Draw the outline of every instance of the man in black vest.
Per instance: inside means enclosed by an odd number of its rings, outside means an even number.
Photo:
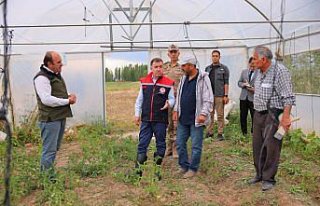
[[[44,59],[39,71],[34,78],[34,84],[39,112],[39,125],[41,132],[41,137],[43,141],[42,147],[41,166],[41,170],[44,171],[53,170],[54,162],[56,154],[60,147],[64,132],[66,120],[67,117],[72,117],[72,113],[70,105],[76,103],[76,98],[75,94],[68,95],[67,89],[64,80],[61,75],[62,63],[60,55],[54,51],[48,51],[45,55]]]

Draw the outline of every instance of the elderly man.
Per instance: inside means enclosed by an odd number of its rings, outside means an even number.
[[[62,66],[62,61],[60,55],[54,51],[48,51],[45,55],[44,59],[39,71],[34,78],[34,84],[39,112],[39,124],[41,132],[41,137],[43,141],[42,147],[41,168],[42,171],[47,171],[53,168],[54,161],[56,157],[56,154],[60,147],[64,132],[67,117],[72,117],[72,113],[70,105],[76,103],[76,94],[68,94],[65,82],[61,75]]]
[[[210,113],[212,110],[213,96],[209,78],[207,72],[202,72],[196,68],[196,59],[192,57],[184,57],[181,62],[182,69],[184,70],[185,74],[181,79],[178,89],[176,103],[174,108],[173,121],[178,122],[177,135],[177,145],[179,156],[180,173],[183,174],[183,178],[190,178],[195,175],[199,168],[202,153],[203,133],[204,127],[210,123]],[[192,146],[191,149],[191,157],[189,162],[187,147],[187,141],[191,135]]]
[[[170,59],[170,61],[165,63],[163,67],[164,73],[164,75],[168,76],[170,79],[174,80],[174,94],[176,98],[177,89],[180,79],[183,75],[184,74],[178,62],[178,58],[180,54],[178,46],[177,46],[173,44],[168,47],[168,56]],[[178,155],[176,145],[176,129],[177,129],[174,125],[172,118],[172,110],[173,109],[169,108],[168,130],[167,132],[168,134],[167,143],[166,156],[171,156],[171,154],[173,158],[178,158]]]
[[[229,89],[229,71],[228,67],[223,64],[220,63],[220,59],[221,55],[219,50],[213,50],[212,53],[212,64],[206,67],[205,71],[209,74],[209,76],[214,97],[213,112],[212,110],[211,116],[212,120],[214,120],[214,110],[218,111],[217,112],[218,128],[218,132],[217,139],[221,141],[222,140],[224,140],[223,132],[224,126],[224,105],[228,103],[229,101],[228,95]],[[214,121],[213,121],[212,121],[209,127],[208,126],[206,137],[213,137]]]
[[[141,85],[135,106],[135,121],[136,125],[140,125],[139,142],[138,147],[136,165],[137,173],[141,178],[142,174],[142,170],[139,165],[144,164],[147,159],[147,150],[153,135],[156,137],[156,146],[157,150],[154,154],[154,160],[157,165],[160,166],[164,157],[166,148],[166,132],[168,121],[168,108],[173,106],[175,102],[173,87],[174,81],[164,76],[163,75],[163,61],[159,58],[155,58],[151,60],[151,65],[152,71],[145,77],[141,78]],[[159,180],[161,179],[160,173],[156,173]]]
[[[286,133],[291,125],[290,114],[292,105],[295,105],[295,97],[292,91],[292,86],[290,73],[286,67],[280,63],[272,63],[273,54],[267,47],[260,46],[255,48],[253,56],[253,63],[255,67],[259,69],[255,83],[254,104],[255,113],[253,123],[253,156],[256,173],[255,177],[249,181],[249,184],[253,184],[262,181],[262,190],[265,191],[273,188],[276,182],[275,177],[278,167],[282,143],[282,139],[275,135],[279,127],[282,127]],[[282,117],[278,116],[282,113]]]

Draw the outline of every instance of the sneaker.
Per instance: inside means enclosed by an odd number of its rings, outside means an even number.
[[[183,175],[186,173],[187,173],[188,170],[180,167],[178,170],[178,174]]]
[[[271,189],[275,186],[274,183],[266,181],[263,181],[262,186],[262,191],[266,191]]]
[[[194,177],[196,174],[196,172],[191,170],[188,170],[183,176],[184,179],[186,179]]]
[[[217,138],[219,141],[223,141],[225,139],[223,135],[224,134],[218,134]]]
[[[251,185],[255,184],[261,181],[261,179],[256,177],[253,178],[249,180],[248,179],[248,184]]]

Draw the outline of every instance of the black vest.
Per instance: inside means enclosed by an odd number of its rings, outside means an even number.
[[[67,105],[55,107],[51,107],[46,105],[42,103],[40,98],[36,92],[37,101],[39,112],[39,121],[44,121],[46,122],[60,120],[68,117],[72,117],[72,112],[69,104]],[[68,95],[65,83],[63,79],[60,74],[55,74],[51,72],[50,72],[42,66],[41,66],[39,71],[34,78],[34,81],[39,75],[44,76],[50,80],[51,90],[51,95],[55,97],[60,98],[67,99]]]

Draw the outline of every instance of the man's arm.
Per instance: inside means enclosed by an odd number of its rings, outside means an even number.
[[[245,88],[248,83],[243,77],[244,75],[245,69],[243,72],[242,70],[238,83],[238,87],[243,88]]]
[[[229,95],[229,86],[230,85],[226,84],[224,86],[224,93],[225,95],[223,99],[224,103],[224,104],[228,104],[229,100],[228,93]]]
[[[291,77],[289,72],[287,69],[283,70],[278,69],[280,70],[280,71],[278,75],[279,79],[278,80],[278,84],[280,97],[284,105],[284,109],[282,117],[280,121],[280,126],[283,126],[284,130],[287,132],[289,129],[291,125],[291,121],[290,116],[292,105],[295,105],[295,97],[292,90],[292,86]]]
[[[280,126],[282,126],[286,132],[288,131],[291,125],[291,117],[290,119],[291,110],[292,106],[290,105],[288,105],[284,107],[284,109],[282,117],[280,121]]]
[[[51,93],[52,89],[51,88],[50,81],[47,77],[40,75],[34,80],[34,84],[36,92],[40,99],[43,104],[48,106],[51,107],[55,107],[62,106],[75,103],[75,96],[74,94],[70,95],[68,99],[59,98],[52,96]]]
[[[226,104],[229,102],[228,93],[229,95],[229,70],[226,66],[225,68],[224,83],[224,93],[225,95],[223,99],[225,105]]]
[[[135,104],[135,114],[134,121],[136,125],[139,125],[140,123],[140,117],[142,109],[143,97],[142,86],[140,86],[139,94],[138,94]]]
[[[175,102],[174,91],[173,85],[170,90],[168,95],[168,99],[165,104],[160,110],[164,110],[170,107],[171,109],[174,105]]]
[[[205,116],[209,116],[213,109],[213,94],[210,80],[208,76],[207,75],[204,79],[204,85],[202,97],[203,99],[203,105],[202,109],[200,113],[201,114]]]

